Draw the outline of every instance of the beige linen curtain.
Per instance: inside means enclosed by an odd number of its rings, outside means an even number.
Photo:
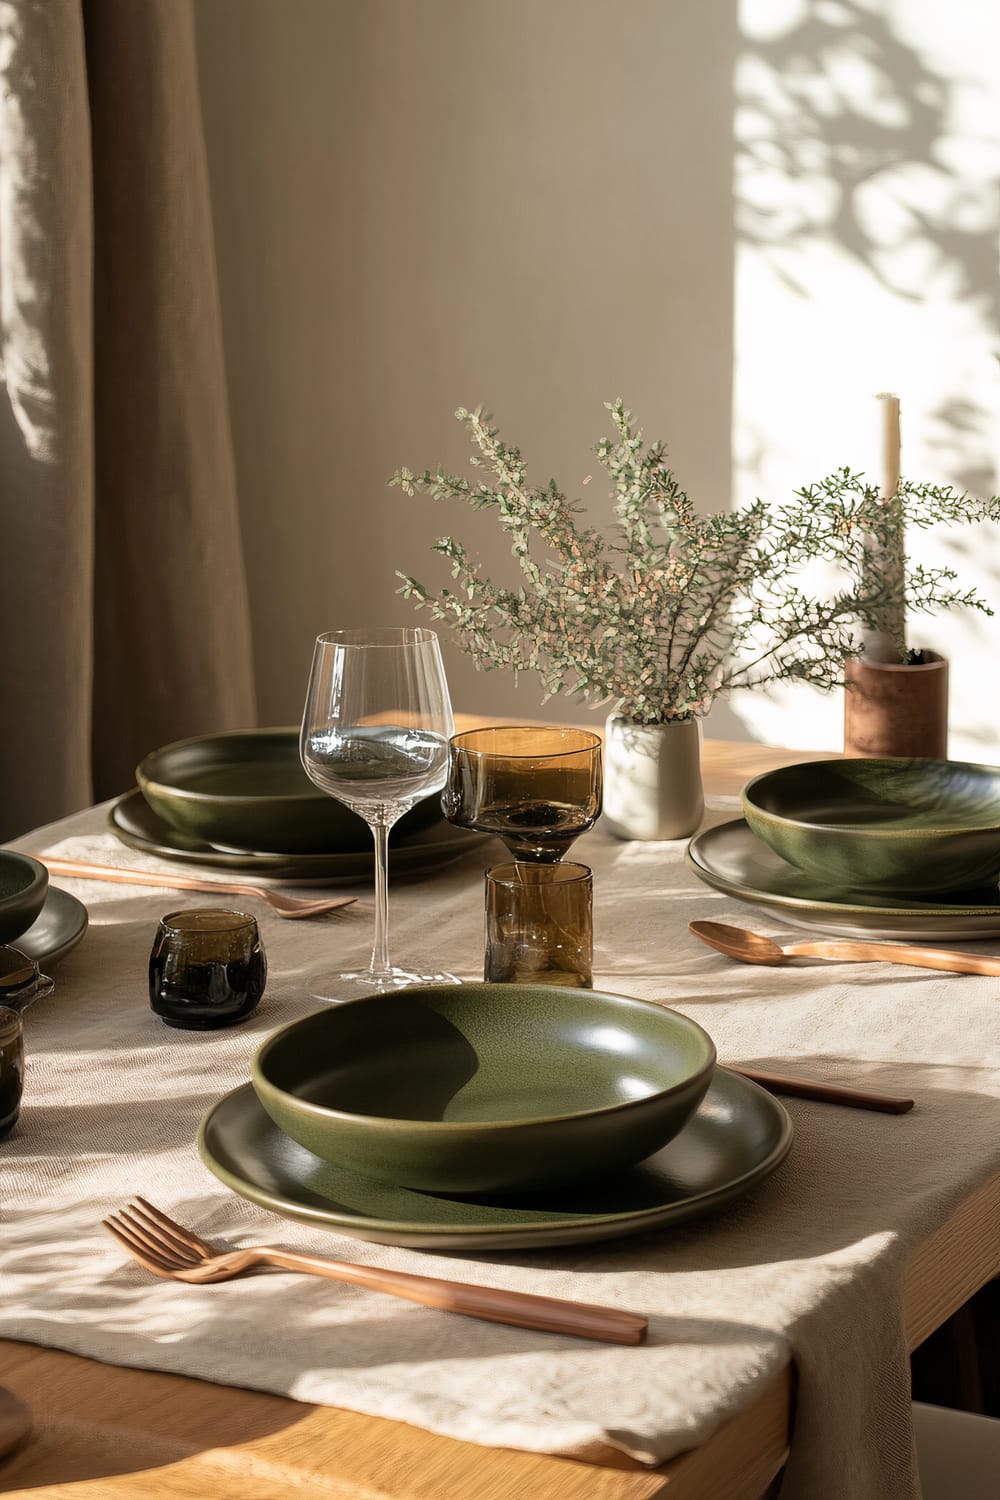
[[[131,786],[135,763],[149,749],[183,735],[255,723],[250,627],[229,425],[207,177],[189,0],[0,0],[0,604],[4,629],[0,662],[0,839]]]

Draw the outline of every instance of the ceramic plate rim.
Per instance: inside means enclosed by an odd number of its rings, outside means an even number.
[[[773,1173],[786,1159],[793,1145],[794,1131],[790,1115],[777,1098],[750,1080],[719,1066],[717,1070],[750,1095],[765,1101],[779,1127],[778,1141],[764,1157],[751,1168],[722,1185],[677,1203],[583,1217],[574,1223],[552,1218],[528,1224],[461,1226],[338,1214],[332,1204],[329,1211],[309,1208],[247,1183],[216,1162],[208,1146],[207,1135],[215,1116],[241,1094],[247,1096],[266,1115],[249,1082],[238,1086],[216,1100],[198,1123],[197,1150],[205,1167],[232,1192],[273,1212],[277,1203],[288,1217],[320,1227],[340,1230],[350,1235],[352,1228],[445,1240],[473,1240],[488,1235],[490,1239],[553,1235],[596,1228],[632,1225],[653,1227],[672,1216],[692,1217],[683,1211],[693,1206],[707,1211],[721,1197],[723,1204],[738,1195],[744,1183],[747,1189]]]
[[[240,850],[207,843],[197,850],[175,847],[143,837],[121,827],[116,816],[122,807],[140,804],[155,816],[137,786],[113,799],[107,814],[108,825],[114,836],[127,846],[164,859],[216,868],[229,868],[292,880],[365,881],[375,860],[373,850],[293,852]],[[455,858],[492,839],[494,835],[464,829],[447,822],[442,815],[441,820],[416,831],[403,842],[390,847],[390,877],[393,877],[392,856],[406,855],[406,868],[397,872],[397,877],[421,872],[425,858],[428,868]],[[447,837],[426,837],[442,827],[447,830]],[[361,862],[362,868],[344,870],[345,862]]]
[[[54,966],[64,958],[81,942],[89,927],[89,913],[87,907],[77,896],[50,884],[42,910],[35,922],[41,921],[50,900],[58,904],[65,904],[67,917],[74,915],[78,924],[68,939],[45,953],[35,952],[23,947],[24,941],[30,935],[31,927],[9,945],[24,952],[42,966]]]
[[[741,899],[782,908],[786,907],[805,912],[827,911],[833,914],[858,915],[872,917],[894,917],[938,919],[979,918],[995,918],[1000,932],[1000,903],[993,906],[974,905],[965,907],[913,901],[905,906],[867,905],[835,901],[821,897],[800,897],[761,890],[758,886],[742,884],[712,870],[700,857],[695,845],[706,836],[743,825],[752,839],[756,838],[745,818],[739,817],[704,829],[692,837],[685,850],[685,860],[688,866],[715,888]],[[793,871],[793,866],[763,844],[769,854]]]

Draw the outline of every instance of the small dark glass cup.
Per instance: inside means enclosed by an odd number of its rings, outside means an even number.
[[[22,1021],[18,1012],[5,1006],[0,1006],[0,1139],[10,1134],[18,1120],[23,1089],[24,1063]]]
[[[490,868],[485,873],[486,942],[484,976],[486,981],[592,987],[592,871],[582,864],[564,861],[553,864],[511,863]]]
[[[239,1023],[255,1012],[266,982],[266,961],[255,918],[243,912],[214,909],[191,909],[172,912],[160,920],[149,960],[149,991],[152,1010],[167,1024],[178,1028],[202,1030],[217,1029]]]

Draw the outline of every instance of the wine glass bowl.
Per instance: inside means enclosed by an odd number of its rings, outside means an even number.
[[[388,949],[387,855],[389,830],[419,800],[442,789],[447,774],[450,736],[455,726],[437,636],[431,630],[407,628],[336,630],[316,639],[300,737],[300,757],[310,781],[363,818],[372,830],[375,846],[375,931],[369,968],[341,974],[325,984],[319,998],[341,999],[422,982],[447,982],[452,976],[419,973],[390,965]]]
[[[499,836],[517,861],[551,863],[561,860],[576,839],[592,827],[602,808],[602,764],[600,736],[590,731],[560,726],[504,726],[466,731],[452,737],[442,807],[450,823]]]

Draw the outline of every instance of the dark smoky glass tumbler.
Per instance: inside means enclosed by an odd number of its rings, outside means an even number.
[[[17,1122],[20,1111],[23,1087],[24,1067],[23,1037],[21,1016],[18,1012],[5,1006],[0,1006],[0,1139],[10,1134]]]
[[[159,923],[149,959],[149,991],[152,1010],[167,1024],[178,1028],[202,1030],[217,1029],[239,1023],[254,1013],[265,987],[267,966],[255,918],[245,913],[226,910],[192,909],[168,913]]]
[[[484,979],[491,982],[559,985],[592,988],[592,870],[581,864],[564,861],[554,864],[509,863],[487,869],[485,876],[486,942]]]

